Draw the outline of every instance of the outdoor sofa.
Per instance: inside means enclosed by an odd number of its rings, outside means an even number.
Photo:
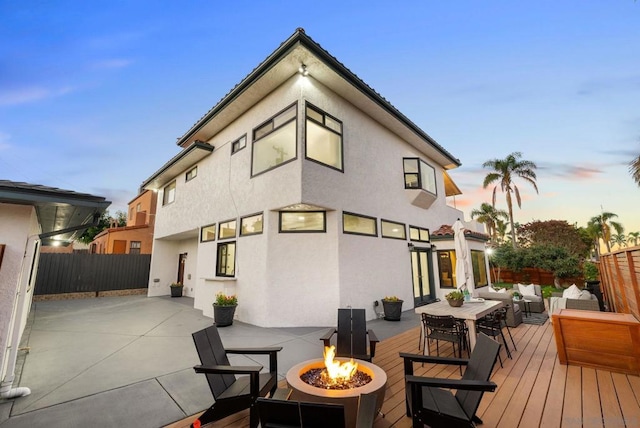
[[[565,298],[565,303],[564,307],[567,309],[589,310],[592,311],[600,311],[600,306],[597,297],[593,294],[586,290],[582,290],[582,295],[578,298]],[[555,298],[563,298],[563,292],[552,292],[551,296],[550,301]],[[552,305],[555,307],[558,305]],[[550,305],[551,308],[551,302]]]
[[[475,296],[487,300],[501,300],[506,309],[506,324],[510,327],[516,327],[522,323],[522,312],[520,306],[514,303],[512,295],[510,292],[502,292],[490,291],[490,286],[483,287],[475,288]]]

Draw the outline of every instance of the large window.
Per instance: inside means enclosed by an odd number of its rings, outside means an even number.
[[[216,239],[216,224],[210,224],[212,225],[203,226],[201,229],[200,241],[203,242],[212,241]]]
[[[488,285],[488,278],[485,260],[485,255],[483,251],[471,250],[471,256],[473,271],[475,282],[475,286],[479,287]]]
[[[406,239],[406,232],[405,225],[401,223],[398,223],[385,220],[381,220],[381,236],[385,238]]]
[[[171,203],[175,201],[176,185],[176,184],[175,180],[171,182],[171,183],[164,187],[163,198],[163,205],[166,205]]]
[[[370,236],[377,236],[377,222],[376,218],[351,213],[343,212],[343,232]]]
[[[342,122],[334,118],[307,103],[306,108],[306,157],[341,171],[343,170],[342,139]]]
[[[296,157],[296,125],[297,105],[295,104],[253,130],[252,176],[253,176],[274,168]]]
[[[261,213],[241,218],[240,223],[240,236],[246,236],[250,235],[259,234],[263,232],[263,214]]]
[[[229,221],[219,223],[219,228],[218,239],[222,239],[235,238],[236,236],[236,228],[237,220],[231,220]]]
[[[235,262],[236,242],[223,242],[218,244],[217,251],[216,276],[229,277],[235,276]]]
[[[445,250],[443,251],[438,251],[438,263],[439,267],[440,287],[442,288],[452,288],[456,287],[455,270],[456,261],[455,250]]]
[[[435,169],[420,159],[416,158],[404,158],[403,161],[405,184],[405,189],[423,189],[436,195],[436,182]]]
[[[324,211],[299,211],[297,212],[280,212],[279,227],[280,232],[326,232],[326,219]]]
[[[411,241],[424,242],[430,242],[430,237],[429,230],[427,229],[414,226],[410,226],[409,229],[409,233],[410,239]]]
[[[232,146],[231,153],[233,154],[244,148],[246,145],[246,135],[245,135],[233,142],[232,141],[231,148]]]

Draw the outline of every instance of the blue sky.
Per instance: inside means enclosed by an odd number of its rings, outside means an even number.
[[[514,212],[516,221],[563,219],[581,226],[603,209],[617,214],[627,231],[640,231],[640,191],[628,173],[628,162],[640,152],[640,4],[631,0],[548,1],[510,2],[493,0],[448,2],[431,0],[408,2],[306,2],[122,1],[28,1],[0,3],[0,178],[47,185],[105,196],[114,202],[109,211],[124,210],[142,182],[179,151],[174,141],[299,27],[463,162],[451,175],[465,194],[456,198],[456,205],[466,213],[491,199],[490,190],[482,190],[483,162],[520,150],[524,158],[538,163],[539,196],[527,183],[519,182],[524,204]],[[498,208],[505,208],[504,195],[498,195]]]

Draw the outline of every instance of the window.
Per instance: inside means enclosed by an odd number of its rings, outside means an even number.
[[[237,140],[232,142],[231,147],[231,154],[233,154],[244,148],[246,145],[246,134]]]
[[[216,236],[216,224],[212,224],[210,225],[204,226],[201,228],[200,241],[203,242],[211,241],[215,240]]]
[[[246,236],[250,235],[259,234],[263,232],[263,214],[262,213],[253,215],[241,218],[240,223],[240,236]]]
[[[235,262],[236,242],[226,242],[224,243],[219,243],[217,247],[217,255],[216,272],[216,276],[231,277],[235,276]]]
[[[486,266],[485,261],[485,252],[476,250],[471,250],[471,258],[474,278],[475,280],[475,286],[479,287],[488,285],[488,278]]]
[[[136,212],[140,212],[141,210],[141,203],[138,203],[136,207]]]
[[[371,236],[378,236],[377,229],[377,222],[376,218],[351,213],[343,212],[343,232],[347,233]]]
[[[190,170],[186,173],[185,180],[185,181],[189,181],[196,177],[197,175],[197,166],[196,166]]]
[[[341,171],[343,170],[342,141],[342,122],[337,120],[313,106],[307,104],[306,109],[306,157]]]
[[[406,234],[405,225],[401,223],[391,222],[392,221],[381,220],[381,236],[387,238],[402,239],[406,239]]]
[[[405,189],[423,189],[436,195],[436,184],[435,169],[423,161],[417,158],[404,158],[403,163],[405,182]]]
[[[130,244],[129,254],[140,254],[141,248],[141,242],[139,241],[131,241]]]
[[[409,229],[410,235],[409,233],[410,239],[411,241],[424,242],[430,242],[430,237],[429,230],[427,229],[414,226],[410,226]]]
[[[132,220],[134,216],[134,208],[131,208],[130,210],[129,219]]]
[[[297,105],[294,104],[268,121],[256,128],[253,132],[252,176],[256,175],[274,168],[296,157],[296,132],[297,125],[296,121],[297,109]]]
[[[163,205],[166,205],[174,202],[175,198],[176,188],[176,184],[175,180],[172,182],[164,187],[163,198]]]
[[[280,232],[326,232],[326,219],[324,211],[304,211],[302,212],[280,212],[279,228]]]
[[[219,223],[219,239],[225,239],[232,238],[236,237],[236,220],[230,220],[230,221]]]
[[[443,251],[438,251],[438,262],[439,268],[440,286],[443,288],[453,288],[456,286],[455,279],[455,272],[456,258],[454,250],[447,250]]]

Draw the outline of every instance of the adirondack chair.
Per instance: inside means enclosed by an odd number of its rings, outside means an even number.
[[[345,419],[344,406],[339,404],[317,403],[262,398],[258,398],[257,403],[261,426],[263,428],[324,428],[328,427],[335,428],[345,427]],[[361,394],[358,401],[358,408],[356,424],[355,428],[371,428],[376,415],[376,394]]]
[[[492,371],[496,363],[501,345],[481,332],[469,359],[451,358],[403,353],[399,354],[404,360],[404,364],[406,403],[406,415],[412,418],[414,428],[428,426],[432,428],[439,428],[474,427],[482,422],[475,414],[485,391],[495,391],[497,385],[489,380]],[[466,369],[461,379],[419,377],[413,375],[413,363],[425,363],[465,365]],[[456,394],[452,393],[449,389],[456,389]]]
[[[336,350],[336,357],[346,357],[359,359],[367,361],[371,361],[375,354],[376,345],[379,341],[373,330],[367,330],[366,325],[365,309],[360,309],[340,308],[338,311],[338,319],[337,328],[329,330],[325,335],[320,338],[324,343],[324,346],[330,346],[332,336],[337,333]],[[367,348],[367,336],[369,340],[368,351]]]
[[[247,348],[224,348],[216,326],[213,325],[192,334],[199,357],[202,364],[193,368],[198,373],[204,373],[206,377],[215,401],[212,406],[193,422],[191,428],[197,428],[210,422],[218,420],[245,409],[250,408],[250,428],[258,427],[259,418],[255,405],[258,398],[274,393],[277,387],[277,354],[283,347]],[[260,373],[264,366],[234,366],[230,365],[227,354],[264,355],[269,355],[269,373]],[[246,375],[238,378],[234,375]]]

